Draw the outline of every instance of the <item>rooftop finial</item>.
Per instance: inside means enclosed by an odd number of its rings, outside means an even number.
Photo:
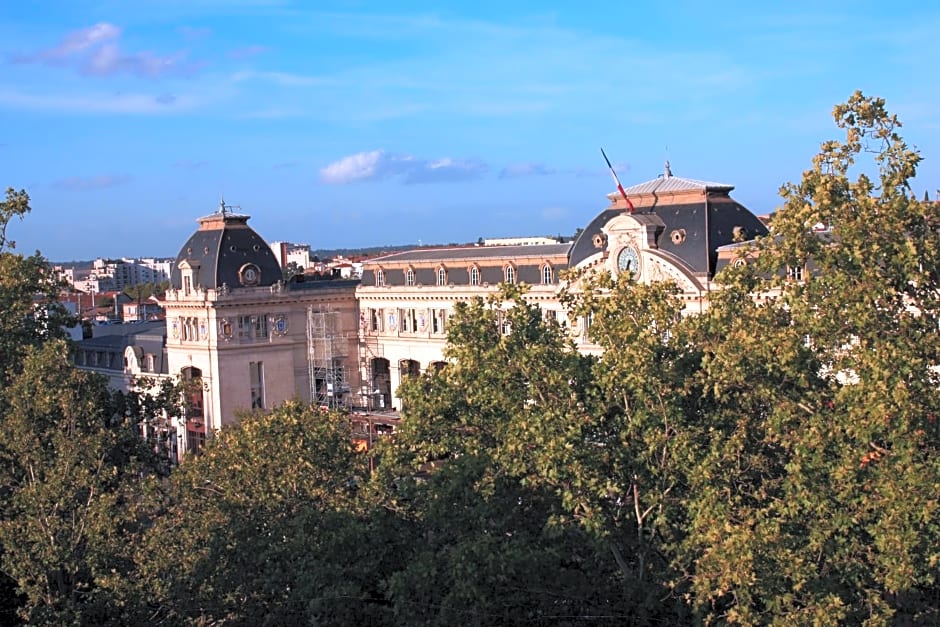
[[[672,176],[669,162],[668,159],[665,163],[664,178],[668,178]]]
[[[221,214],[225,214],[226,210],[226,206],[224,200],[224,195],[220,195],[220,200],[219,213]]]

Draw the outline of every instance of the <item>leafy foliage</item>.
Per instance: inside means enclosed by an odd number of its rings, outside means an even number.
[[[0,262],[31,270],[20,283],[0,285],[0,357],[7,372],[0,398],[3,568],[17,580],[24,599],[21,616],[35,622],[145,624],[730,624],[932,624],[940,621],[940,455],[940,332],[940,203],[916,199],[909,188],[921,157],[904,143],[883,101],[856,94],[834,112],[845,139],[825,142],[800,182],[786,185],[770,236],[741,248],[751,262],[725,271],[706,311],[689,317],[673,284],[643,285],[604,274],[573,275],[564,298],[572,317],[588,318],[598,357],[578,353],[567,328],[545,319],[519,286],[506,286],[495,298],[457,304],[448,325],[447,366],[404,382],[402,428],[377,446],[378,470],[365,480],[366,460],[353,449],[347,418],[292,402],[219,433],[205,451],[165,478],[151,443],[137,440],[137,423],[152,424],[181,392],[170,386],[154,396],[111,397],[98,379],[67,367],[64,343],[47,341],[16,302],[52,288],[38,254],[33,262],[0,250]],[[1,225],[29,210],[26,197],[7,197]],[[786,269],[806,268],[804,279]]]
[[[137,540],[138,577],[123,590],[128,606],[137,612],[132,621],[153,624],[210,624],[218,622],[279,625],[312,622],[343,623],[353,615],[365,620],[370,613],[360,605],[375,605],[375,582],[370,578],[373,529],[377,522],[362,516],[355,505],[356,474],[366,466],[353,448],[347,419],[296,403],[288,403],[269,414],[245,417],[238,426],[221,431],[199,456],[192,458],[173,474],[165,487],[154,492],[153,511],[154,525]]]
[[[153,459],[142,445],[136,426],[116,411],[105,381],[96,375],[75,369],[68,362],[66,345],[59,340],[27,351],[22,371],[2,393],[5,410],[0,427],[0,483],[4,495],[0,534],[4,552],[2,558],[3,571],[15,579],[26,601],[20,615],[37,623],[108,622],[111,611],[100,590],[101,579],[127,572],[131,557],[121,537],[139,524],[135,492],[141,475],[151,472]]]

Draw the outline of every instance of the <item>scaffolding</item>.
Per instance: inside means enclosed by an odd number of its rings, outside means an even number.
[[[390,374],[388,368],[388,361],[384,357],[384,352],[376,336],[364,331],[358,343],[359,351],[359,366],[362,383],[361,396],[361,406],[367,410],[376,411],[384,411],[391,407],[391,391]],[[384,370],[380,369],[377,365],[378,361],[385,364]]]
[[[340,314],[330,308],[318,307],[316,311],[312,305],[307,307],[307,351],[311,401],[324,408],[348,407],[350,400],[350,389],[345,366],[348,348],[348,339],[342,329]]]

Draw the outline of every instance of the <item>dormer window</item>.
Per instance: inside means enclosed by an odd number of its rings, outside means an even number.
[[[376,269],[375,276],[375,283],[377,287],[381,287],[385,286],[385,280],[384,271],[380,268]]]
[[[508,284],[514,284],[516,281],[516,274],[514,266],[510,265],[506,265],[504,273],[505,281]]]
[[[194,291],[194,287],[196,283],[194,274],[198,272],[199,266],[199,262],[188,260],[184,260],[179,263],[178,267],[181,273],[182,288],[184,296],[190,296]]]
[[[407,268],[405,272],[405,284],[410,287],[415,285],[415,272],[413,268]]]
[[[542,268],[542,284],[549,285],[553,283],[553,270],[550,264],[546,263]]]
[[[480,270],[476,265],[469,267],[469,280],[471,286],[480,286]]]
[[[447,282],[447,276],[446,269],[442,266],[437,269],[437,286],[446,286]]]

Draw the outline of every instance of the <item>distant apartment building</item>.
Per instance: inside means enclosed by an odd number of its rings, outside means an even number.
[[[128,287],[143,284],[156,284],[169,281],[172,261],[168,259],[144,258],[139,259],[125,258],[118,260],[99,258],[93,261],[90,268],[55,266],[57,275],[75,289],[85,293],[100,293],[108,291],[120,291]]]
[[[269,244],[281,268],[286,269],[292,262],[300,269],[305,270],[311,267],[311,263],[310,248],[309,244],[296,244],[288,242],[281,242],[277,241]]]

